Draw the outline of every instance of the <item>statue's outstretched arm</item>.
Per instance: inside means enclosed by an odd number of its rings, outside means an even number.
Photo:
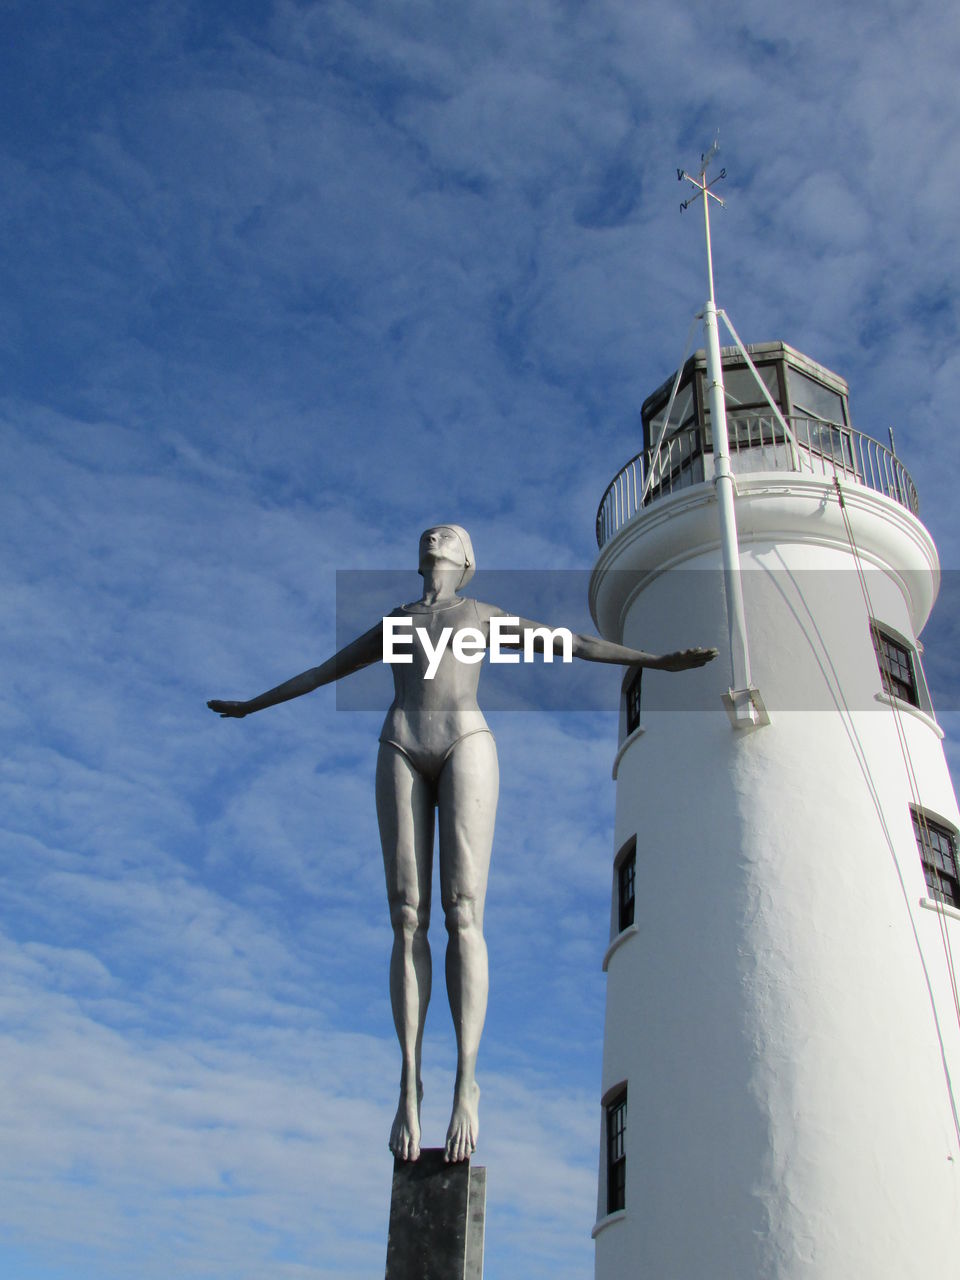
[[[676,671],[703,666],[717,656],[717,649],[700,647],[661,655],[656,655],[615,644],[598,637],[573,633],[572,653],[574,657],[593,662]],[[526,632],[532,633],[534,650],[543,653],[545,645],[545,635],[556,629],[528,619],[519,618],[519,638],[515,647],[521,647]],[[478,603],[478,610],[485,621],[494,616],[509,616],[495,606],[485,606]],[[563,652],[562,637],[557,635],[553,639],[552,648],[555,655]]]
[[[655,655],[612,643],[600,638],[573,633],[573,656],[589,661],[675,671],[703,666],[717,656],[717,649],[698,647],[662,655]],[[558,651],[556,642],[553,650]]]
[[[206,703],[208,707],[225,718],[241,718],[249,714],[303,695],[372,664],[382,659],[382,623],[378,623],[375,627],[343,648],[321,665],[303,672],[281,684],[247,701],[233,701],[211,700]]]

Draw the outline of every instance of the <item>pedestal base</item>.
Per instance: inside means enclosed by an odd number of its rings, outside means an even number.
[[[395,1161],[393,1180],[385,1280],[482,1280],[485,1206],[485,1167],[471,1167],[469,1161],[447,1164],[442,1149],[424,1149],[416,1162]]]

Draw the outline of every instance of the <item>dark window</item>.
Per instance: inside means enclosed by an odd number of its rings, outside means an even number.
[[[634,839],[619,864],[618,873],[618,908],[619,928],[621,932],[635,921],[635,913],[636,843]]]
[[[915,706],[919,706],[919,701],[913,655],[910,649],[889,634],[880,629],[876,624],[871,624],[871,633],[884,690],[889,694]]]
[[[625,1207],[625,1137],[627,1102],[627,1095],[625,1089],[606,1106],[607,1152],[607,1212],[612,1213]]]
[[[627,736],[635,731],[640,725],[641,691],[641,680],[643,669],[639,667],[627,684],[625,691],[626,725]]]
[[[958,866],[956,840],[955,834],[945,827],[931,820],[924,813],[911,810],[913,827],[928,890],[933,899],[960,908],[960,870]]]

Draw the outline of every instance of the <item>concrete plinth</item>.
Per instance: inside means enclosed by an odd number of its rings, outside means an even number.
[[[482,1280],[485,1201],[485,1167],[471,1167],[469,1161],[447,1164],[442,1149],[424,1149],[416,1162],[395,1161],[392,1192],[385,1280]]]

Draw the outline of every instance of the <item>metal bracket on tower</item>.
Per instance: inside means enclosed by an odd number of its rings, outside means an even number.
[[[752,685],[746,689],[736,690],[731,689],[721,696],[733,728],[737,730],[748,730],[762,727],[770,724],[770,717],[757,687]]]

